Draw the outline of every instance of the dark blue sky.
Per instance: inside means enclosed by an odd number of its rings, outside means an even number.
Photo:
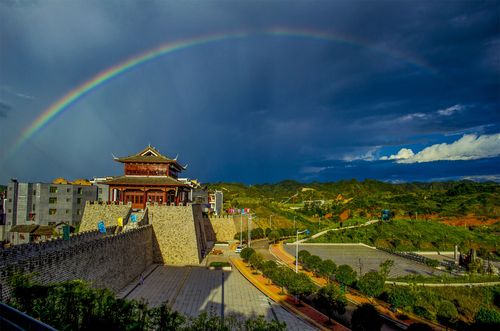
[[[500,1],[276,1],[58,1],[0,0],[0,184],[15,176],[22,181],[49,181],[56,177],[76,178],[122,174],[121,166],[112,161],[111,154],[123,156],[132,154],[151,144],[167,155],[189,164],[187,176],[205,181],[275,182],[285,179],[296,179],[300,181],[374,178],[393,182],[459,179],[500,179]],[[156,59],[111,80],[83,98],[41,130],[10,157],[5,157],[20,135],[41,113],[71,90],[107,68],[165,43],[208,35],[229,33],[246,30],[250,36],[191,47]],[[291,31],[309,31],[310,37],[302,35],[272,35],[261,32],[278,28]],[[312,36],[331,35],[331,40]]]

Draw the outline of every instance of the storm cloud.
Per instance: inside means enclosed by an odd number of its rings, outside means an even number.
[[[0,86],[15,86],[25,98],[0,90],[1,102],[23,111],[0,110],[0,184],[15,176],[21,180],[48,181],[61,176],[71,178],[116,175],[122,171],[110,155],[130,155],[151,144],[167,155],[189,164],[187,176],[205,181],[275,182],[283,179],[322,180],[369,176],[384,180],[421,180],[450,177],[498,178],[499,170],[492,162],[498,158],[498,148],[484,145],[500,133],[499,2],[392,2],[360,1],[310,2],[158,1],[75,1],[66,2],[46,1],[0,1],[0,38],[2,45],[0,60]],[[213,35],[230,35],[244,31],[245,37],[226,38],[181,49],[135,67],[91,90],[44,125],[19,148],[13,150],[23,133],[40,115],[72,90],[116,65],[165,44]]]

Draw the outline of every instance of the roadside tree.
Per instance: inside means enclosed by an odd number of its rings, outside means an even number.
[[[387,279],[388,276],[392,267],[394,266],[394,261],[389,259],[387,260],[386,260],[379,265],[380,269],[379,271],[382,276],[385,279],[383,280]]]
[[[280,239],[280,237],[281,237],[279,232],[275,230],[274,230],[270,232],[267,237],[268,237],[269,241],[273,242],[274,243]]]
[[[330,279],[336,270],[337,266],[336,265],[332,260],[328,259],[322,261],[319,265],[317,269],[317,274],[322,277],[326,277],[328,284],[330,281]]]
[[[249,247],[247,247],[241,250],[243,251],[240,252],[240,256],[244,261],[248,261],[252,254],[253,255],[255,252],[255,250]]]
[[[306,250],[300,250],[298,253],[298,261],[301,263],[303,263],[306,257],[308,257],[312,255]]]
[[[329,284],[318,291],[316,299],[317,305],[319,307],[323,307],[324,311],[329,318],[329,322],[331,322],[331,319],[337,314],[341,315],[345,313],[347,304],[347,300],[345,295],[343,291],[335,284]]]
[[[383,292],[385,280],[384,280],[383,276],[376,272],[372,271],[367,273],[360,278],[357,283],[358,288],[365,294],[372,297],[377,297]]]
[[[373,305],[369,304],[362,304],[353,312],[351,320],[351,327],[353,331],[371,331],[380,330],[382,326],[383,321],[379,314]]]
[[[351,285],[355,282],[357,277],[357,273],[348,265],[340,265],[335,272],[335,279],[342,284],[350,286]]]
[[[249,257],[248,261],[253,268],[256,269],[260,269],[262,265],[264,262],[264,258],[261,253],[255,252]]]
[[[315,273],[317,273],[319,266],[322,262],[322,260],[319,256],[315,255],[311,255],[311,256],[305,258],[303,264],[306,270],[311,271]]]

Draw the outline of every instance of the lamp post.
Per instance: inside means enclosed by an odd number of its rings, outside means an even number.
[[[242,228],[243,230],[242,225],[242,214],[240,214],[240,246],[242,246]]]
[[[296,255],[295,268],[295,272],[298,273],[298,235],[304,233],[309,233],[309,231],[307,228],[306,230],[300,231],[297,230],[296,233]]]
[[[269,217],[269,226],[270,230],[272,227],[272,223],[271,222],[272,216],[274,216],[272,213]]]

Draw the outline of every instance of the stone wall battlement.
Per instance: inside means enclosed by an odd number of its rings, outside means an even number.
[[[124,287],[152,263],[152,225],[147,225],[117,234],[98,237],[85,241],[72,239],[60,242],[53,241],[37,249],[32,250],[30,254],[19,254],[13,253],[6,258],[0,266],[0,283],[2,298],[10,297],[10,290],[8,283],[8,278],[16,272],[27,273],[35,273],[35,278],[43,284],[76,279],[82,279],[92,282],[94,286],[107,288],[117,291]]]
[[[103,221],[106,227],[117,226],[117,219],[121,217],[125,223],[126,222],[132,210],[131,204],[110,204],[93,202],[87,202],[85,207],[80,226],[80,231],[89,231],[96,230],[98,222]]]

